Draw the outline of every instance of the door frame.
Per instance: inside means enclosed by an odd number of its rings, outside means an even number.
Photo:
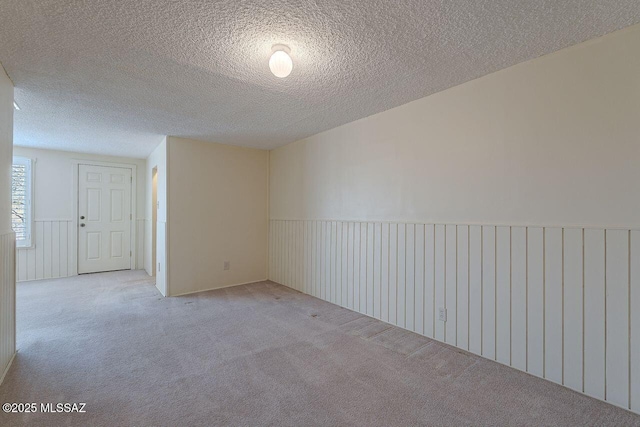
[[[157,224],[158,212],[158,196],[157,192],[158,176],[158,166],[156,166],[151,169],[151,203],[152,207],[151,212],[152,212],[151,219],[151,265],[152,277],[157,277],[157,242],[158,228]],[[145,231],[146,233],[146,226]]]
[[[130,239],[131,257],[130,270],[137,269],[137,192],[137,164],[117,163],[78,159],[72,159],[73,174],[73,210],[74,214],[72,220],[72,243],[73,247],[72,252],[75,255],[72,262],[71,275],[78,275],[78,259],[79,255],[78,244],[78,232],[79,224],[78,220],[79,212],[79,166],[82,165],[112,167],[130,169],[132,174],[131,187],[131,204]]]

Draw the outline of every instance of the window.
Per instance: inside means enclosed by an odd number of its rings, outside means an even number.
[[[12,180],[12,228],[16,235],[16,245],[19,247],[28,247],[32,246],[32,205],[31,201],[32,191],[32,163],[31,159],[22,157],[13,157]]]

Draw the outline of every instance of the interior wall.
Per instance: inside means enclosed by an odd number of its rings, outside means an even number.
[[[27,157],[33,159],[33,211],[34,219],[33,246],[29,248],[18,248],[17,253],[17,275],[18,281],[45,279],[71,276],[77,273],[77,256],[76,231],[73,226],[74,208],[74,161],[91,161],[133,165],[137,167],[136,186],[136,216],[133,221],[136,228],[136,257],[133,268],[142,268],[144,264],[144,229],[145,197],[145,171],[146,163],[144,159],[138,159],[29,148],[15,146],[14,155]]]
[[[637,190],[640,179],[638,136],[640,132],[640,56],[636,54],[640,45],[640,25],[512,67],[445,91],[271,151],[271,219],[349,219],[353,220],[530,225],[559,225],[640,227],[640,200]]]
[[[168,152],[170,165],[169,184],[170,203],[168,207],[170,252],[169,257],[169,295],[176,295],[256,281],[265,280],[267,275],[268,207],[269,151],[209,143],[168,136]],[[229,270],[223,270],[226,260],[231,264]]]
[[[15,324],[16,320],[15,311],[15,236],[12,230],[11,223],[11,181],[13,138],[14,90],[12,82],[6,74],[4,68],[0,64],[0,384],[7,371],[15,354],[16,348]]]
[[[382,113],[342,126],[270,152],[270,279],[548,379],[640,413],[640,199],[638,195],[640,148],[640,26],[636,26],[518,65]],[[439,320],[439,309],[446,309],[446,321]]]
[[[163,296],[167,296],[167,272],[168,266],[166,261],[168,256],[167,227],[167,217],[168,195],[167,187],[168,165],[167,142],[165,138],[148,157],[146,163],[146,184],[145,189],[146,193],[145,216],[145,269],[149,275],[156,276],[156,286]],[[156,236],[155,243],[155,262],[154,258],[154,225],[151,221],[156,220],[155,229]],[[156,190],[155,205],[153,192],[155,183]],[[154,181],[154,172],[156,175]]]

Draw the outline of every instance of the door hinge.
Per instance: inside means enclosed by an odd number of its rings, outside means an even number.
[[[130,177],[130,181],[132,184],[132,177]]]
[[[132,214],[130,212],[130,221],[132,218]]]
[[[130,251],[130,258],[132,255],[132,251]]]

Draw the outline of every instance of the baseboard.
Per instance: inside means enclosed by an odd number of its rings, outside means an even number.
[[[17,351],[15,351],[12,356],[7,365],[2,375],[2,377],[0,377],[0,384],[1,386],[9,370],[10,369],[15,358],[17,353]]]
[[[76,277],[80,275],[78,274],[71,274],[71,275],[55,277],[45,278],[39,278],[27,280],[16,280],[16,283],[25,283],[41,281],[48,280],[53,280],[69,278]]]
[[[266,281],[270,281],[269,279],[265,278],[263,279],[255,280],[247,282],[227,285],[224,286],[211,288],[183,293],[174,295],[169,295],[169,297],[177,297],[189,295],[198,293],[205,292],[222,289],[250,284]]]

